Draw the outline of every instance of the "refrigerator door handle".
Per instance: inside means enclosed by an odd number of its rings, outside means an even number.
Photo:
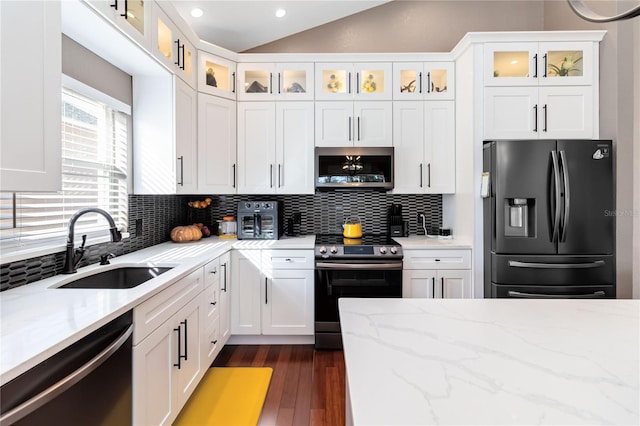
[[[562,169],[564,184],[564,192],[565,196],[564,207],[564,213],[562,219],[562,229],[560,235],[560,242],[565,242],[566,238],[566,231],[569,220],[570,206],[570,189],[568,169],[565,150],[560,150],[560,157]]]
[[[605,260],[598,260],[593,262],[583,263],[541,263],[531,262],[509,261],[508,264],[510,267],[527,268],[554,269],[577,269],[594,268],[601,267],[605,265]]]
[[[555,195],[555,207],[553,227],[553,232],[551,241],[556,243],[558,236],[559,232],[560,216],[561,211],[560,208],[560,178],[558,160],[557,152],[555,150],[551,151],[554,177]]]
[[[550,298],[558,298],[575,299],[598,298],[602,298],[606,296],[606,293],[603,291],[596,291],[592,293],[571,295],[555,295],[532,293],[527,293],[509,290],[508,293],[508,297],[519,298],[537,298],[541,299]]]

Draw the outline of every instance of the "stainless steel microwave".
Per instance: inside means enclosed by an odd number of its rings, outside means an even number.
[[[394,186],[394,147],[315,147],[315,190],[358,189],[391,190]]]

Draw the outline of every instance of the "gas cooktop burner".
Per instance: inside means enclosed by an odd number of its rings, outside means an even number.
[[[360,238],[346,238],[339,234],[320,234],[316,235],[315,254],[317,258],[328,259],[350,259],[402,259],[403,255],[401,246],[394,240],[386,234],[369,235],[365,234]]]

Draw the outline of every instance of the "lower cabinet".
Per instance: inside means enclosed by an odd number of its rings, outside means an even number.
[[[403,297],[408,298],[472,298],[471,267],[471,250],[404,250]]]
[[[232,255],[232,302],[231,333],[235,335],[313,335],[313,282],[314,278],[312,250],[233,250]]]

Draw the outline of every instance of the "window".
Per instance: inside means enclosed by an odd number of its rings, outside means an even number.
[[[87,207],[100,207],[111,214],[119,230],[127,230],[128,206],[128,132],[130,120],[126,106],[82,84],[67,78],[63,80],[86,94],[66,88],[62,89],[62,193],[0,193],[0,238],[4,249],[14,247],[23,249],[33,243],[43,244],[43,238],[64,246],[69,220],[77,210]],[[81,217],[76,224],[75,235],[92,234],[108,236],[106,220],[100,215],[88,214]]]

